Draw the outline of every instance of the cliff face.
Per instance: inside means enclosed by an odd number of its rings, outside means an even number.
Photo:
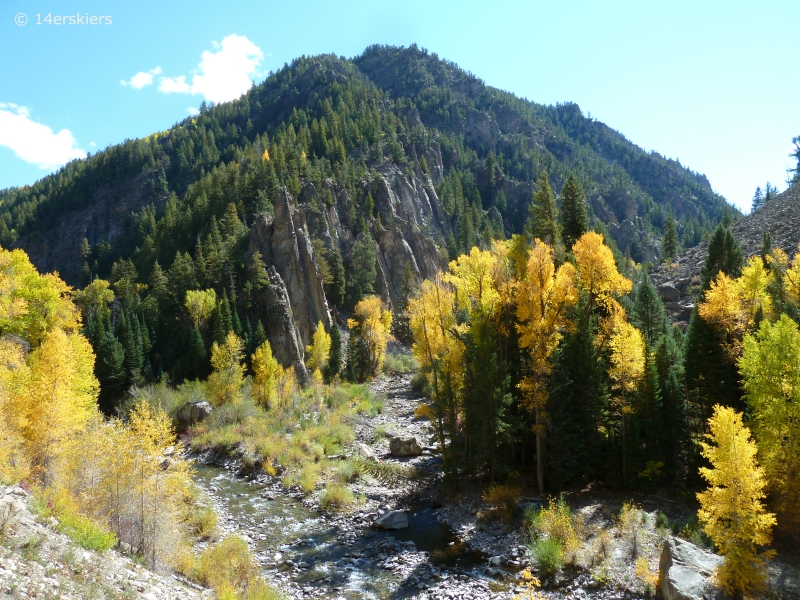
[[[772,248],[781,248],[791,259],[797,251],[800,240],[800,185],[794,185],[762,207],[735,223],[731,228],[741,247],[745,260],[761,251],[765,232],[770,233]],[[707,254],[708,242],[703,242],[678,256],[671,264],[661,265],[652,272],[651,276],[673,321],[686,321],[693,311],[695,298],[700,289],[702,268]]]

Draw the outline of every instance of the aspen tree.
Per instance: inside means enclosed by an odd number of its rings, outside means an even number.
[[[741,415],[730,408],[715,405],[713,414],[709,421],[710,434],[706,435],[708,442],[701,442],[702,454],[711,464],[711,468],[700,468],[700,475],[710,484],[707,490],[696,495],[700,504],[698,518],[704,525],[704,531],[709,535],[724,557],[724,563],[718,568],[717,578],[722,589],[728,593],[752,594],[764,590],[764,561],[771,553],[758,554],[757,547],[770,543],[772,527],[776,524],[775,515],[766,512],[763,504],[765,481],[764,471],[756,462],[757,447],[743,423]]]

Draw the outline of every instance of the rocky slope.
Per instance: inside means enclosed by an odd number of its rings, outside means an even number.
[[[731,228],[742,249],[745,259],[761,252],[765,232],[770,234],[772,246],[783,250],[791,259],[797,251],[800,240],[800,185],[794,185],[762,207],[738,221]],[[668,313],[673,321],[681,322],[688,319],[694,307],[694,299],[699,290],[701,282],[700,273],[706,257],[708,242],[703,242],[678,256],[671,264],[661,265],[650,274],[657,287]]]
[[[44,524],[37,521],[30,509],[31,496],[18,486],[0,486],[0,597],[12,599],[46,599],[83,600],[89,598],[125,598],[149,600],[189,600],[213,597],[213,593],[170,575],[160,575],[148,570],[129,559],[111,550],[101,553],[85,550],[77,546],[66,536],[56,532],[53,528],[54,523]]]

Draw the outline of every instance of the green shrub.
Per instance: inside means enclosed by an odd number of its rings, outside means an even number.
[[[62,533],[68,536],[80,546],[86,549],[103,552],[113,547],[116,543],[116,536],[104,526],[85,516],[73,513],[63,513],[61,517],[57,530]]]
[[[664,530],[668,529],[670,526],[669,520],[665,514],[660,510],[657,514],[656,521],[655,525],[657,529]]]
[[[399,375],[412,373],[418,371],[418,366],[417,362],[411,354],[387,354],[384,362],[383,369],[384,373],[391,375]]]
[[[358,464],[351,459],[348,459],[341,462],[337,468],[336,475],[337,480],[342,483],[348,483],[356,479],[361,473]]]
[[[561,542],[554,538],[541,538],[532,542],[529,548],[531,554],[540,573],[544,576],[550,576],[561,570],[564,565],[564,550]]]

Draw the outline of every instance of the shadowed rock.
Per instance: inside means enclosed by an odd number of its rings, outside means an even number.
[[[176,416],[179,430],[184,430],[206,419],[212,413],[213,409],[207,401],[198,401],[196,402],[188,402],[181,407],[177,412]]]
[[[405,512],[393,510],[394,511],[388,511],[379,517],[374,521],[373,526],[380,529],[391,530],[396,530],[408,528],[408,517]]]
[[[662,594],[665,600],[702,600],[716,598],[718,594],[712,583],[712,577],[723,560],[720,556],[703,550],[691,543],[681,539],[671,537],[666,540],[660,559],[660,573]]]
[[[390,447],[390,452],[392,456],[399,457],[419,456],[422,452],[423,448],[414,437],[391,437],[389,441]]]

